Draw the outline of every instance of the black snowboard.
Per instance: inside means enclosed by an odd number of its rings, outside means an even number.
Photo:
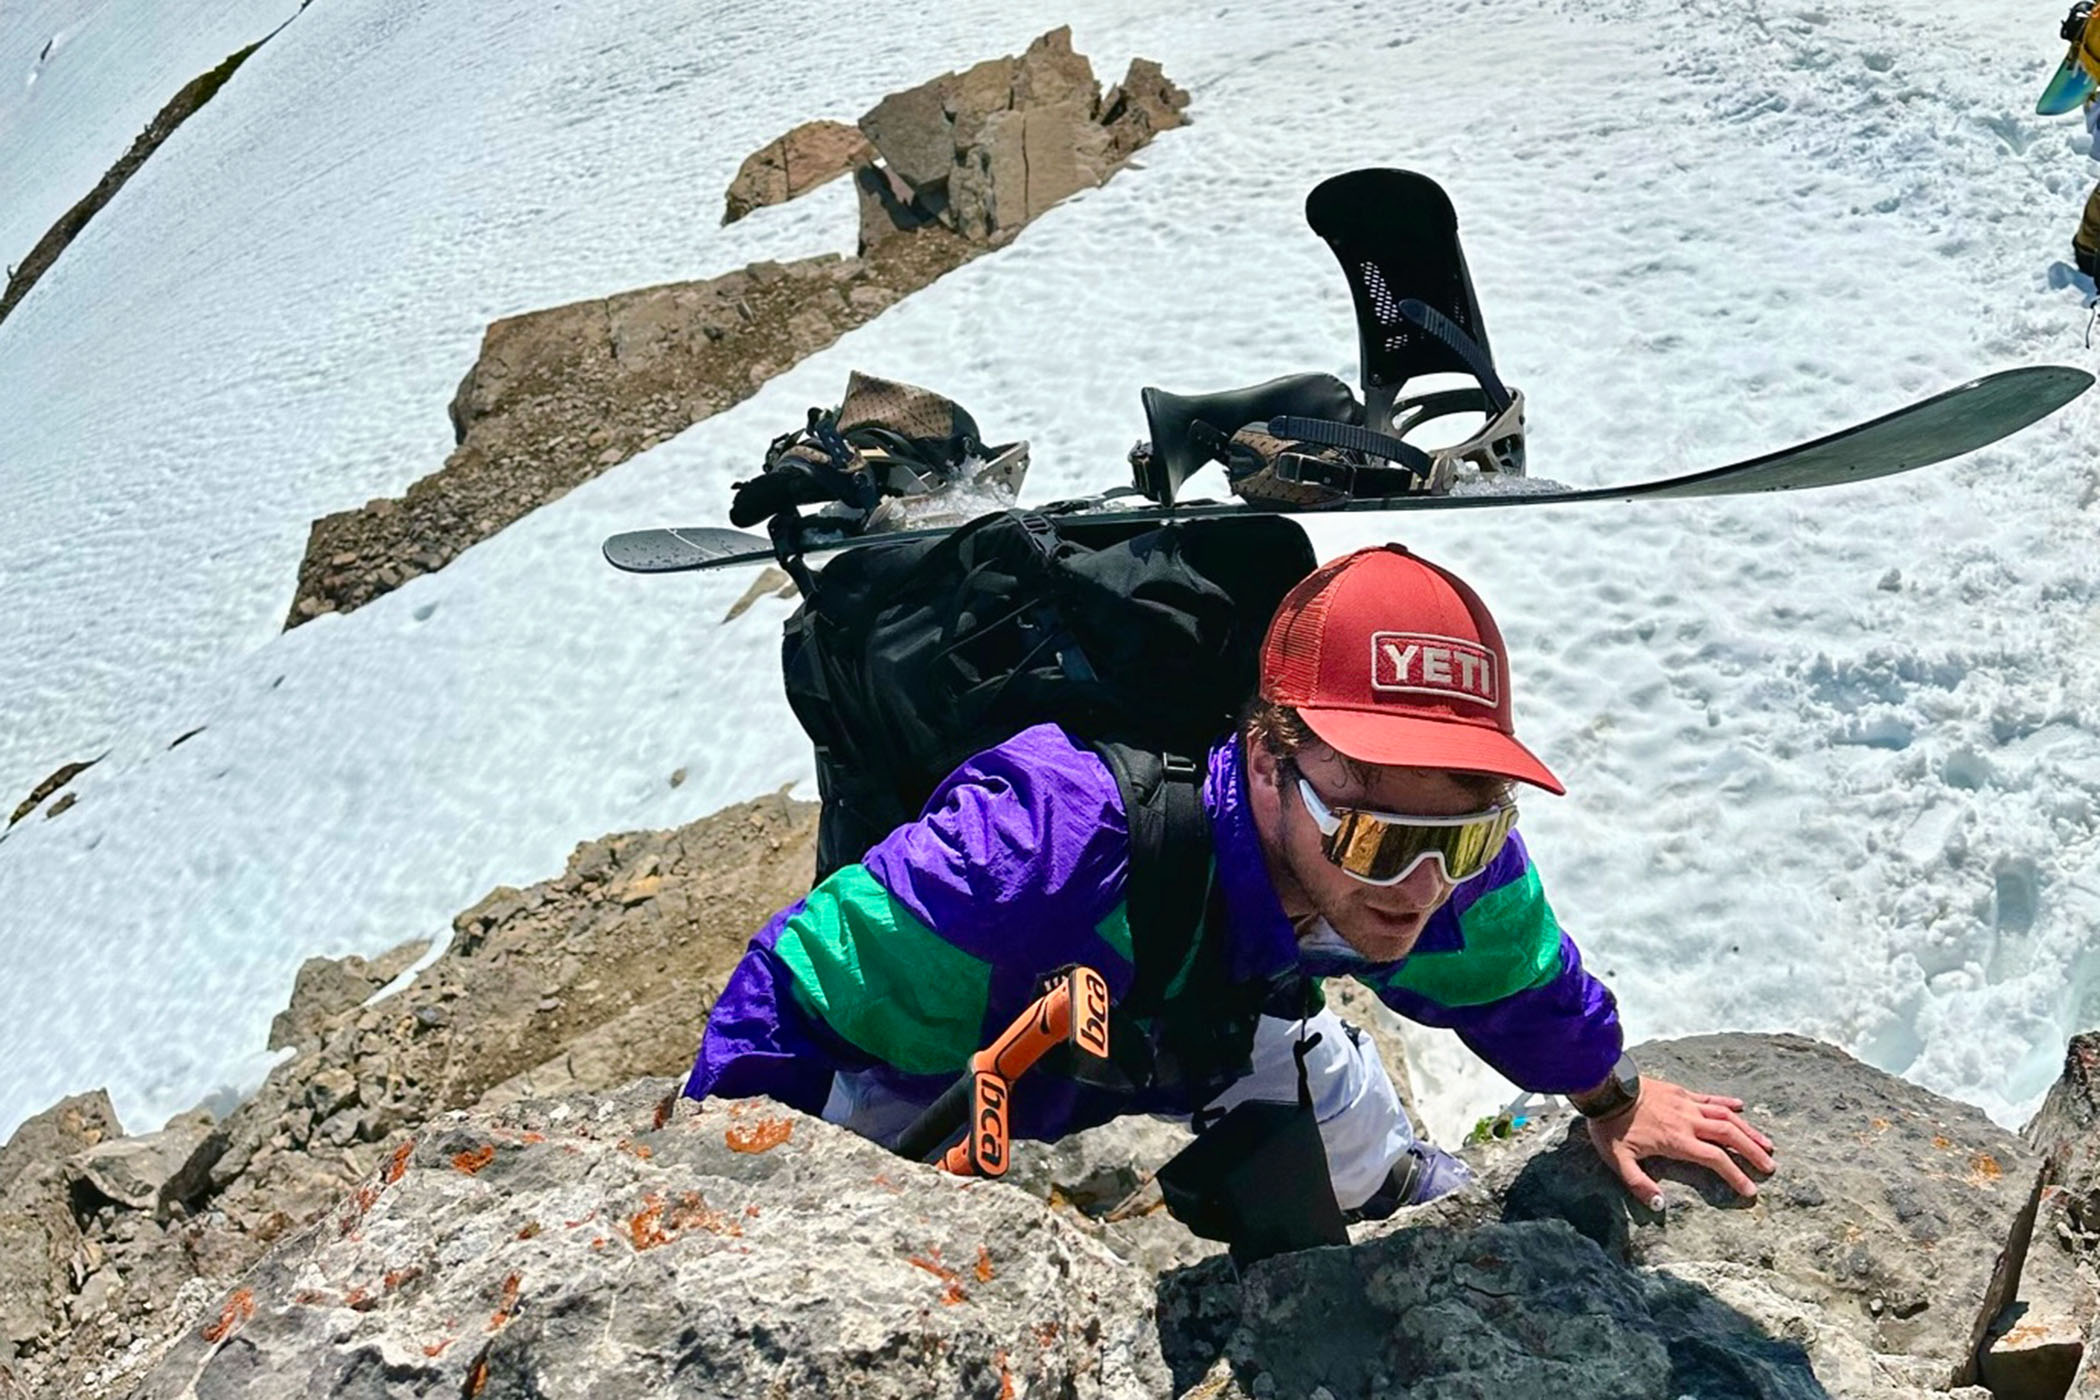
[[[2005,437],[2053,413],[2089,388],[2095,380],[2087,371],[2067,366],[2030,366],[1997,372],[1825,437],[1756,458],[1706,470],[1608,487],[1564,489],[1517,477],[1498,484],[1488,477],[1467,493],[1352,500],[1312,512],[1444,510],[1727,495],[1806,489],[1896,474],[1961,456]],[[765,536],[731,529],[698,527],[635,531],[611,536],[602,547],[608,563],[632,573],[674,572],[772,561],[776,552]],[[1047,514],[1083,513],[1107,523],[1196,518],[1268,510],[1241,502],[1192,502],[1165,508],[1132,493],[1056,503],[1035,509]],[[801,552],[813,554],[947,532],[939,529],[806,539]]]

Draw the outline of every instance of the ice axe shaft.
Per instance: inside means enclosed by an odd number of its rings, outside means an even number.
[[[1009,1142],[1009,1108],[1014,1082],[1057,1045],[1070,1044],[1082,1054],[1107,1059],[1109,997],[1106,981],[1090,967],[1073,967],[1011,1023],[991,1044],[973,1056],[966,1071],[897,1141],[898,1153],[919,1160],[936,1161],[943,1169],[958,1175],[1002,1176],[1007,1168]],[[961,1139],[947,1145],[960,1129]]]

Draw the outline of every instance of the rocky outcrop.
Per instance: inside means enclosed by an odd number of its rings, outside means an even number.
[[[896,183],[862,182],[862,250],[887,240],[893,232],[932,218],[974,243],[994,246],[1009,240],[1037,215],[1078,191],[1103,183],[1128,156],[1161,130],[1182,124],[1188,95],[1166,79],[1156,63],[1135,59],[1124,82],[1104,96],[1086,58],[1073,51],[1068,27],[1041,36],[1019,57],[992,60],[887,97],[859,122]],[[911,218],[899,218],[898,204],[910,206]]]
[[[1186,99],[1153,65],[1138,59],[1123,84],[1103,96],[1065,29],[1040,38],[1021,57],[998,59],[883,100],[861,123],[881,162],[859,164],[853,175],[862,193],[860,255],[758,264],[705,281],[673,284],[511,317],[493,324],[449,408],[458,446],[440,469],[396,499],[375,500],[314,522],[285,626],[353,609],[447,563],[461,551],[631,456],[744,399],[766,381],[963,263],[1004,242],[1056,200],[1103,179],[1156,132],[1180,123]],[[803,168],[786,152],[792,133],[751,158],[790,188]],[[806,169],[820,171],[848,138],[840,135],[794,145],[830,152]]]
[[[797,127],[746,158],[727,189],[723,224],[734,223],[755,209],[785,203],[874,159],[874,149],[855,127],[835,121],[812,121]]]
[[[2020,1286],[2019,1268],[2005,1269],[2039,1159],[1982,1115],[1862,1065],[1829,1046],[1792,1037],[1714,1036],[1641,1046],[1635,1054],[1658,1074],[1739,1096],[1778,1144],[1780,1168],[1753,1203],[1741,1203],[1704,1169],[1650,1163],[1664,1186],[1664,1212],[1636,1207],[1567,1116],[1479,1148],[1481,1181],[1462,1195],[1357,1231],[1358,1245],[1264,1260],[1237,1287],[1213,1264],[1170,1280],[1166,1348],[1179,1380],[1207,1396],[1520,1394],[1538,1389],[1565,1396],[1865,1397],[1988,1396],[1974,1383],[1985,1327]]]
[[[813,857],[815,807],[776,796],[736,806],[675,831],[612,836],[578,847],[561,876],[524,890],[500,889],[457,918],[451,945],[404,989],[376,1002],[366,1000],[426,951],[420,940],[373,960],[311,961],[301,969],[292,1007],[272,1028],[294,1051],[223,1123],[202,1112],[182,1115],[156,1134],[124,1138],[102,1094],[69,1101],[24,1125],[0,1156],[0,1398],[9,1377],[38,1398],[119,1395],[210,1302],[272,1247],[323,1216],[382,1168],[410,1132],[447,1111],[557,1093],[598,1092],[685,1068],[721,980],[763,918],[806,888]]]
[[[2003,1274],[2040,1160],[2018,1139],[1981,1114],[1863,1065],[1827,1045],[1795,1037],[1706,1036],[1640,1048],[1636,1058],[1663,1077],[1743,1097],[1754,1120],[1777,1142],[1780,1169],[1751,1204],[1740,1203],[1709,1171],[1675,1164],[1651,1164],[1667,1201],[1660,1215],[1634,1206],[1577,1129],[1510,1152],[1483,1174],[1504,1220],[1564,1219],[1616,1259],[1696,1286],[1774,1336],[1799,1345],[1832,1396],[1876,1396],[1973,1385],[1984,1331],[2018,1285]]]
[[[0,323],[5,319],[87,225],[185,120],[209,102],[264,40],[233,53],[213,69],[189,82],[161,109],[92,190],[69,209],[33,247],[20,264],[8,269],[5,290],[0,292]]]
[[[6,824],[11,827],[28,815],[55,793],[60,791],[76,777],[99,761],[99,758],[65,764],[37,785],[23,801],[17,805]],[[61,809],[55,804],[46,817],[56,815]]]
[[[409,942],[371,961],[354,955],[337,959],[309,958],[297,972],[290,1005],[273,1019],[267,1043],[268,1050],[283,1049],[318,1034],[327,1022],[366,1003],[376,991],[395,979],[429,951],[428,939]]]
[[[65,1164],[72,1157],[122,1133],[106,1094],[99,1091],[67,1099],[23,1123],[0,1151],[0,1362],[6,1362],[18,1348],[51,1336],[65,1323],[68,1300],[92,1270],[86,1243],[73,1212]]]
[[[1799,1038],[1734,1035],[1652,1044],[1639,1053],[1660,1072],[1740,1094],[1780,1144],[1782,1167],[1753,1204],[1740,1204],[1704,1170],[1666,1167],[1663,1212],[1633,1206],[1566,1118],[1486,1146],[1479,1183],[1459,1196],[1353,1232],[1354,1244],[1269,1258],[1238,1274],[1208,1246],[1161,1256],[1172,1221],[1154,1212],[1150,1238],[1120,1229],[1114,1199],[1185,1138],[1155,1125],[1105,1128],[1049,1149],[1024,1144],[1009,1182],[960,1182],[764,1101],[697,1106],[675,1099],[675,1079],[446,1116],[388,1155],[340,1205],[207,1306],[137,1393],[142,1396],[366,1395],[382,1376],[405,1393],[516,1394],[1170,1395],[1285,1400],[1365,1396],[1872,1397],[1882,1400],[2009,1400],[2065,1392],[1973,1384],[1985,1324],[2023,1282],[2008,1242],[2025,1212],[2039,1156],[1979,1115]]]
[[[658,1080],[610,1096],[531,1103],[433,1126],[371,1176],[335,1215],[277,1253],[204,1315],[135,1393],[141,1400],[403,1393],[462,1395],[1067,1395],[1138,1400],[1166,1392],[1148,1278],[1018,1190],[965,1183],[898,1159],[842,1130],[760,1103],[696,1106],[674,1099],[676,1081]]]
[[[2063,1073],[2022,1135],[2045,1163],[2033,1190],[2019,1284],[2011,1300],[1994,1321],[1982,1364],[1983,1379],[2000,1391],[2054,1396],[2065,1393],[2100,1396],[2100,1351],[2093,1331],[2100,1321],[2100,1161],[2100,1033],[2075,1035],[2068,1047]]]

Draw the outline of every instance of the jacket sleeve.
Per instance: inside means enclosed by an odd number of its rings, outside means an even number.
[[[1116,988],[1131,978],[1129,939],[1122,903],[1127,863],[1127,830],[1114,780],[1100,759],[1052,727],[1038,727],[967,761],[936,791],[920,818],[899,828],[855,864],[842,868],[761,930],[731,977],[710,1019],[686,1093],[695,1098],[764,1094],[811,1112],[821,1109],[833,1072],[881,1063],[910,1075],[957,1074],[990,1033],[1027,1004],[1043,976],[1078,961],[1098,967]]]
[[[1514,835],[1488,871],[1461,887],[1413,954],[1392,968],[1373,971],[1361,977],[1390,1008],[1414,1020],[1455,1030],[1469,1048],[1519,1087],[1533,1092],[1566,1093],[1594,1088],[1605,1080],[1624,1046],[1614,995],[1584,969],[1578,948],[1558,925],[1521,838]]]

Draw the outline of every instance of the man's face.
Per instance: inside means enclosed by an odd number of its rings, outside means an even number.
[[[1319,830],[1304,806],[1290,769],[1293,764],[1327,806],[1367,808],[1389,813],[1422,816],[1457,816],[1479,811],[1485,804],[1446,770],[1393,767],[1358,768],[1362,778],[1332,750],[1315,744],[1285,762],[1252,743],[1248,766],[1251,802],[1270,873],[1289,915],[1318,913],[1359,953],[1376,963],[1396,960],[1410,952],[1428,920],[1455,888],[1436,861],[1424,861],[1396,885],[1372,886],[1345,873],[1328,860],[1321,849]]]

